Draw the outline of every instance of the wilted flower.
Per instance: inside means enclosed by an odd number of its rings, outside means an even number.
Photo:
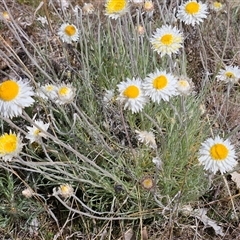
[[[106,90],[103,97],[103,102],[107,105],[113,102],[114,98],[114,90]]]
[[[12,20],[11,19],[7,11],[5,11],[1,13],[1,19],[8,21]]]
[[[42,99],[46,99],[55,100],[57,98],[57,94],[56,89],[57,91],[57,86],[56,86],[52,84],[44,84],[46,85],[42,85],[41,87],[37,89],[36,94],[38,96],[42,98]]]
[[[71,197],[73,194],[74,190],[72,186],[67,184],[63,184],[65,185],[60,185],[60,188],[59,186],[58,192],[62,197],[67,198]]]
[[[218,12],[222,10],[224,6],[224,4],[222,4],[222,3],[218,1],[215,1],[210,4],[210,8],[216,12]]]
[[[153,180],[152,177],[148,176],[144,177],[141,181],[141,183],[142,187],[146,189],[147,190],[151,190],[154,186],[155,185]]]
[[[65,10],[65,9],[69,7],[69,1],[67,0],[57,0],[57,3],[60,8]]]
[[[27,198],[31,198],[33,195],[33,190],[32,189],[28,187],[29,188],[25,188],[22,192],[22,195],[26,197]]]
[[[188,95],[192,93],[193,91],[194,86],[192,80],[187,77],[183,76],[179,77],[179,78],[177,82],[177,90],[180,95]]]
[[[154,8],[154,2],[153,4],[152,0],[145,0],[143,7],[144,11],[146,12],[151,16],[153,14]]]
[[[136,28],[137,33],[139,36],[143,36],[145,32],[145,30],[143,26],[142,25],[138,25]]]
[[[154,157],[152,160],[152,161],[155,165],[157,169],[161,169],[162,168],[162,164],[163,164],[160,158],[158,157]]]
[[[84,3],[84,5],[82,9],[84,14],[89,15],[87,14],[92,14],[94,12],[94,8],[93,4],[89,3]]]
[[[137,137],[138,141],[147,145],[154,149],[158,148],[157,147],[154,134],[152,133],[154,132],[141,131],[135,130],[136,134],[137,132]]]

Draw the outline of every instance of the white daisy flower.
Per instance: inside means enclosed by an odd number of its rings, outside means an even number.
[[[40,141],[42,137],[46,138],[47,137],[46,134],[44,134],[41,130],[47,131],[49,127],[49,123],[45,123],[41,120],[34,120],[34,122],[38,127],[35,126],[31,127],[27,126],[28,131],[28,135],[27,133],[26,138],[30,140],[30,143],[36,142],[40,142]]]
[[[57,87],[56,92],[57,94],[56,103],[62,105],[62,104],[66,104],[72,102],[76,94],[76,89],[70,84],[61,84],[61,85]]]
[[[224,6],[225,5],[217,1],[215,1],[210,4],[210,8],[216,12],[218,12],[222,10]]]
[[[57,90],[57,86],[56,86],[52,84],[44,84],[46,85],[42,85],[39,89],[37,89],[36,95],[42,98],[43,99],[48,100],[48,99],[52,100],[56,99],[57,95],[56,90]]]
[[[147,99],[142,89],[142,81],[138,78],[133,78],[133,80],[127,78],[127,81],[121,83],[117,85],[119,93],[119,95],[117,98],[118,102],[119,100],[121,104],[124,104],[124,109],[127,109],[132,111],[132,113],[136,113],[142,111],[143,108],[147,101]]]
[[[170,97],[177,95],[177,90],[176,88],[177,84],[177,80],[172,74],[168,73],[165,72],[167,71],[162,71],[156,70],[156,72],[149,74],[145,79],[143,84],[143,88],[144,90],[146,95],[150,97],[150,99],[154,102],[160,103],[161,100],[168,101]]]
[[[79,38],[79,32],[75,25],[71,24],[64,23],[64,25],[63,23],[59,29],[58,34],[60,38],[61,38],[63,42],[69,43],[69,44],[73,42],[71,41],[77,42]]]
[[[167,54],[167,55],[171,56],[172,53],[177,53],[181,47],[183,47],[182,42],[183,44],[183,38],[182,34],[176,27],[172,27],[167,25],[165,25],[160,28],[157,28],[152,38],[150,38],[150,41],[152,45],[153,50],[157,52],[159,54],[161,54],[161,58],[162,57]]]
[[[233,168],[237,165],[237,161],[235,160],[237,157],[235,153],[234,147],[233,147],[228,139],[226,140],[221,139],[218,135],[213,139],[214,138],[209,138],[201,144],[201,146],[199,152],[199,162],[203,165],[205,170],[208,170],[214,173],[214,174],[219,170],[222,174],[229,171],[233,170]]]
[[[177,90],[180,95],[190,95],[193,91],[194,86],[192,80],[186,77],[183,76],[179,77],[179,78],[177,82]]]
[[[136,134],[137,132],[137,137],[138,141],[147,145],[154,149],[158,148],[157,147],[154,134],[152,133],[154,132],[141,131],[135,130]]]
[[[105,15],[109,16],[111,18],[116,19],[124,14],[128,11],[128,0],[107,0],[105,6]]]
[[[237,83],[240,78],[240,68],[237,66],[226,66],[225,69],[226,70],[222,69],[221,69],[218,75],[216,76],[218,80],[228,83]]]
[[[5,117],[10,118],[21,115],[22,114],[22,110],[24,107],[28,107],[34,103],[34,99],[30,96],[33,96],[34,94],[32,87],[29,86],[29,82],[26,81],[21,79],[18,81],[10,79],[5,81],[0,84],[0,114]]]
[[[207,17],[207,5],[202,3],[203,2],[198,2],[195,0],[191,1],[191,0],[186,2],[180,6],[177,14],[177,18],[178,18],[186,24],[189,25],[195,26],[195,24],[200,24],[198,23],[203,22],[203,19]]]
[[[21,140],[19,136],[14,133],[13,134],[10,130],[10,133],[4,133],[4,134],[0,136],[0,158],[1,158],[5,161],[11,161],[13,157],[18,157],[18,156],[21,151],[23,147],[22,141]]]

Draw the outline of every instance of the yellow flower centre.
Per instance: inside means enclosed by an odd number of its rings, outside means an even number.
[[[66,96],[68,93],[69,92],[69,88],[67,87],[61,87],[59,90],[59,95],[62,96]]]
[[[235,75],[231,72],[226,72],[225,75],[227,78],[234,78]]]
[[[162,44],[167,45],[171,45],[173,42],[173,35],[171,34],[166,34],[162,36],[160,40]]]
[[[151,2],[153,1],[146,1],[144,5],[144,9],[147,11],[152,11],[154,7],[153,3]]]
[[[39,134],[40,132],[39,128],[38,130],[37,128],[34,132],[34,134],[35,136]]]
[[[185,9],[187,13],[192,15],[198,13],[200,8],[200,7],[199,3],[192,1],[194,2],[190,2],[186,5]]]
[[[17,136],[14,134],[5,134],[0,137],[0,154],[8,154],[14,152],[17,148]]]
[[[50,92],[53,91],[53,86],[52,85],[48,85],[47,87],[46,85],[46,91]]]
[[[214,8],[218,9],[222,7],[222,4],[221,3],[216,1],[216,2],[213,3]]]
[[[63,193],[68,193],[69,189],[69,186],[67,185],[61,185],[60,188],[62,193],[65,194]]]
[[[157,77],[153,80],[153,87],[158,90],[162,89],[166,87],[168,82],[167,78],[163,75],[161,75]]]
[[[9,21],[10,20],[10,16],[9,16],[8,12],[4,11],[2,14],[2,15],[4,18],[5,19]]]
[[[15,99],[19,92],[19,85],[14,81],[12,80],[8,80],[0,84],[0,99],[4,101],[10,101],[14,99]]]
[[[128,98],[137,98],[139,96],[140,92],[139,88],[137,86],[133,85],[129,86],[128,86],[123,93],[124,96]]]
[[[118,13],[124,10],[127,4],[127,1],[125,0],[109,0],[107,3],[106,7],[106,11],[108,14],[117,13]]]
[[[66,35],[70,36],[70,37],[74,35],[76,33],[76,29],[75,26],[71,25],[67,25],[69,26],[66,26],[64,32],[65,30]]]
[[[219,143],[215,144],[210,148],[210,154],[212,158],[212,159],[217,160],[223,160],[228,156],[228,152],[229,152],[227,147],[223,144]]]
[[[178,83],[181,87],[186,88],[190,85],[189,84],[188,81],[184,80],[179,80]]]

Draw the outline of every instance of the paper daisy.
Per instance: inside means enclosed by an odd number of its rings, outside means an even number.
[[[214,1],[214,2],[210,4],[210,8],[216,12],[218,12],[222,10],[224,6],[223,4],[217,1]]]
[[[214,174],[219,170],[222,174],[229,171],[233,170],[233,169],[237,164],[235,151],[233,147],[228,139],[226,140],[221,139],[218,135],[214,139],[212,138],[207,139],[206,141],[202,143],[199,152],[199,162],[203,165],[205,170],[208,170],[214,173]]]
[[[37,89],[36,95],[42,98],[47,100],[48,99],[52,100],[56,99],[57,95],[56,90],[57,90],[57,86],[50,84],[44,84],[46,85],[42,85],[39,89]]]
[[[141,131],[135,130],[136,134],[137,132],[137,137],[138,141],[147,145],[154,149],[158,148],[157,147],[154,134],[152,133],[154,132]]]
[[[127,81],[121,83],[117,85],[119,93],[119,95],[117,98],[118,101],[122,104],[124,104],[124,109],[127,109],[132,111],[132,113],[136,113],[142,111],[143,108],[147,101],[147,99],[142,89],[142,81],[138,78],[133,78],[133,80],[127,78]]]
[[[13,158],[18,156],[22,149],[23,145],[19,136],[14,133],[13,134],[10,130],[10,134],[6,133],[0,136],[0,158],[1,158],[5,161],[11,161],[12,159]]]
[[[183,76],[179,77],[179,78],[177,82],[177,90],[180,95],[190,95],[193,91],[194,86],[192,80],[186,77]]]
[[[49,123],[44,123],[43,121],[39,120],[34,120],[34,123],[38,126],[39,126],[39,128],[37,127],[35,126],[31,127],[27,127],[28,131],[28,135],[27,133],[26,138],[30,140],[30,143],[36,142],[40,142],[40,141],[42,137],[46,138],[46,134],[45,134],[39,129],[40,128],[45,131],[47,131],[49,127]]]
[[[75,25],[71,24],[64,23],[64,25],[63,23],[59,29],[58,33],[59,37],[63,40],[62,41],[70,44],[70,43],[78,41],[79,37],[79,32]]]
[[[34,96],[34,93],[28,82],[20,79],[19,81],[11,80],[7,80],[1,83],[0,86],[0,114],[5,117],[10,118],[21,115],[22,113],[22,109],[31,105],[34,103],[34,99],[30,96]]]
[[[126,0],[107,0],[105,6],[105,14],[111,18],[116,19],[127,12],[128,8],[128,1]]]
[[[171,74],[170,73],[166,73],[166,71],[162,71],[156,70],[156,72],[149,74],[145,79],[143,84],[143,88],[145,92],[146,95],[150,97],[150,99],[154,102],[160,103],[161,100],[168,101],[170,97],[177,95],[177,89],[176,91],[177,82],[176,78]]]
[[[198,2],[194,0],[192,1],[188,1],[181,5],[177,13],[177,18],[184,22],[185,24],[195,26],[195,24],[200,24],[198,23],[203,22],[203,19],[207,17],[207,5],[199,1],[200,2]]]
[[[72,102],[76,94],[76,89],[70,84],[61,84],[61,85],[57,87],[56,92],[57,94],[56,103],[61,105],[62,104],[66,104]]]
[[[157,28],[152,38],[150,38],[150,41],[152,45],[153,50],[157,52],[159,54],[161,54],[161,58],[162,57],[167,54],[167,55],[171,56],[172,53],[177,53],[182,46],[183,40],[182,34],[176,27],[172,27],[167,25],[165,25],[160,28]]]
[[[217,79],[224,82],[229,83],[237,83],[240,78],[240,68],[236,66],[226,66],[225,69],[225,70],[223,69],[222,68],[217,76]]]

